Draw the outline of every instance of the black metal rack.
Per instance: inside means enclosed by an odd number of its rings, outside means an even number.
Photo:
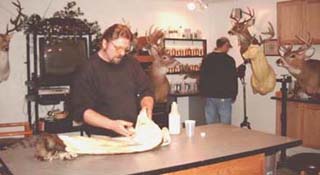
[[[90,24],[76,18],[71,18],[67,17],[63,18],[52,17],[54,18],[40,19],[40,17],[35,19],[33,24],[29,24],[28,28],[26,31],[26,49],[27,57],[25,63],[27,67],[27,79],[26,83],[27,89],[27,93],[25,97],[27,100],[27,106],[28,120],[31,126],[34,117],[34,132],[37,133],[39,132],[39,105],[51,105],[60,103],[61,101],[65,102],[69,97],[68,93],[62,94],[55,94],[39,95],[38,90],[43,81],[40,77],[39,65],[40,55],[39,57],[40,38],[44,39],[48,42],[62,38],[66,38],[66,37],[74,39],[81,38],[85,38],[87,45],[87,55],[89,56],[93,53],[92,42],[92,36],[93,34]]]

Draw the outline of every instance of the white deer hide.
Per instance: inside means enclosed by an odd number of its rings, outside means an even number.
[[[160,145],[164,142],[170,142],[170,137],[167,129],[162,131],[157,124],[147,117],[145,110],[140,112],[135,129],[135,134],[131,137],[117,137],[113,138],[105,136],[95,136],[89,137],[77,136],[73,136],[59,135],[59,138],[63,141],[66,146],[66,151],[70,153],[83,154],[120,154],[127,153],[140,152],[150,150]]]
[[[266,59],[263,49],[258,45],[250,45],[247,50],[247,51],[243,53],[243,57],[251,61],[252,76],[251,77],[251,84],[253,91],[254,94],[258,93],[261,95],[265,95],[268,93],[273,91],[275,87],[276,82],[276,78],[275,73],[273,69],[269,64]]]

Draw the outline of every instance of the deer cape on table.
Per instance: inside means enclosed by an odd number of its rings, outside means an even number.
[[[168,129],[164,128],[161,130],[158,125],[153,122],[150,118],[148,118],[145,110],[142,110],[138,116],[137,122],[135,128],[135,134],[130,137],[113,137],[115,138],[104,136],[95,136],[89,137],[60,135],[58,136],[63,142],[66,146],[66,151],[70,153],[83,154],[120,154],[127,153],[140,152],[150,150],[155,148],[161,145],[168,145],[170,142],[170,138],[169,134]]]

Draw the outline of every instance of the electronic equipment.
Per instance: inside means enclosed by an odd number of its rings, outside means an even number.
[[[65,94],[69,94],[70,92],[70,86],[50,86],[46,87],[46,86],[44,87],[40,87],[38,90],[38,95],[50,95]]]
[[[69,85],[72,81],[73,76],[76,69],[79,66],[87,60],[89,55],[88,48],[87,38],[51,38],[50,43],[43,38],[39,38],[40,69],[39,82],[38,80],[40,86],[58,86]]]

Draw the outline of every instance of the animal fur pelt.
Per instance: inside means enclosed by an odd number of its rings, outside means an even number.
[[[152,120],[148,118],[145,110],[142,110],[139,115],[137,121],[135,129],[135,134],[130,137],[117,137],[113,138],[104,136],[88,137],[77,136],[73,137],[62,135],[58,136],[63,141],[66,146],[66,151],[71,153],[82,154],[122,154],[127,153],[140,152],[150,150],[155,148],[160,145],[169,138],[168,130],[166,129],[162,131],[157,124],[155,124]]]
[[[34,154],[36,159],[43,161],[56,159],[67,160],[73,159],[78,156],[77,155],[72,153],[69,153],[65,151],[66,146],[60,138],[55,134],[53,134],[43,133],[39,135],[35,135],[22,139],[18,139],[20,140],[3,148],[5,150],[11,150],[23,148],[35,148],[35,152]]]

